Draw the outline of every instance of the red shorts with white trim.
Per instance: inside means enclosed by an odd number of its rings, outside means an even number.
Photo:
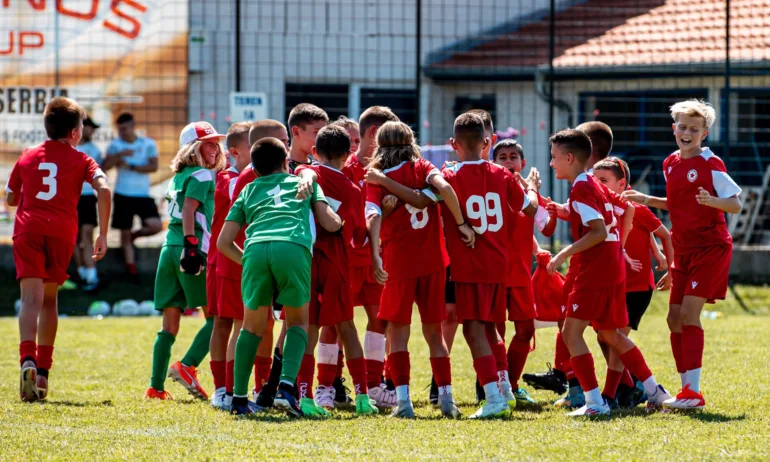
[[[230,278],[223,276],[217,275],[216,280],[217,302],[218,316],[222,318],[238,320],[243,320],[244,316],[244,306],[242,296],[242,288],[240,279]]]
[[[506,319],[506,309],[507,291],[504,283],[499,284],[481,283],[473,283],[455,282],[456,308],[456,314],[458,322],[471,321],[477,321],[497,323],[504,323]]]
[[[411,279],[401,280],[388,280],[383,289],[377,318],[387,321],[407,325],[411,323],[413,304],[417,303],[422,324],[438,324],[446,319],[445,289],[446,273],[443,268],[441,271]]]
[[[567,312],[568,300],[571,293],[573,289],[574,283],[574,276],[568,271],[562,293],[563,300],[561,308],[561,313],[560,322],[567,318]]]
[[[354,312],[350,284],[333,262],[320,252],[316,252],[312,259],[311,294],[309,306],[309,324],[321,326],[331,326],[354,319]]]
[[[218,295],[216,279],[216,264],[208,264],[206,270],[206,286],[207,308],[207,314],[210,316],[219,316],[218,303]]]
[[[566,308],[566,317],[590,321],[592,326],[596,330],[605,330],[625,328],[628,324],[628,315],[625,298],[625,281],[615,285],[598,289],[575,289],[569,296]]]
[[[732,245],[716,245],[700,249],[695,252],[682,255],[675,252],[674,262],[670,269],[672,279],[669,303],[675,305],[681,305],[684,296],[693,296],[705,298],[708,303],[713,303],[717,300],[724,300],[727,293],[732,251]]]
[[[363,267],[351,267],[349,272],[352,297],[354,306],[374,306],[379,305],[383,289],[383,286],[376,281],[374,277],[372,265]]]
[[[37,278],[42,279],[44,283],[56,283],[61,286],[69,278],[67,271],[74,249],[74,243],[60,238],[31,233],[22,233],[13,238],[13,254],[17,280],[28,278]]]
[[[533,320],[537,318],[537,313],[532,285],[513,287],[507,287],[507,297],[508,321],[522,321]]]

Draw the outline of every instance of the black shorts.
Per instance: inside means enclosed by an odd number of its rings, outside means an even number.
[[[626,302],[629,322],[628,326],[634,330],[638,330],[641,319],[649,305],[654,291],[651,288],[649,291],[639,292],[626,292]]]
[[[153,198],[149,197],[134,197],[115,194],[113,201],[113,211],[112,228],[122,230],[130,230],[133,226],[133,220],[135,215],[140,217],[143,222],[151,218],[160,218],[157,206]]]
[[[446,271],[445,297],[445,304],[455,304],[456,302],[455,287],[455,283],[450,280],[450,266],[447,266]]]
[[[85,195],[81,195],[77,205],[78,221],[78,227],[80,228],[85,225],[98,226],[97,211],[97,197],[92,194],[87,194]]]

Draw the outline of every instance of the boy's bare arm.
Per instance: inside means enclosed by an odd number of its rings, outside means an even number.
[[[224,255],[233,261],[238,264],[242,264],[243,250],[236,245],[234,241],[240,229],[240,225],[233,221],[226,221],[221,231],[216,244],[219,251]]]
[[[401,184],[383,174],[381,171],[374,169],[368,169],[364,180],[370,184],[378,185],[384,188],[399,199],[412,206],[419,209],[423,209],[434,203],[434,199],[430,197],[421,191],[412,189]]]
[[[338,231],[342,228],[342,220],[333,210],[328,203],[322,201],[313,202],[313,212],[320,225],[327,231],[334,233]]]
[[[742,205],[738,195],[730,197],[724,198],[713,196],[707,191],[701,187],[699,189],[699,193],[696,197],[699,204],[718,209],[727,213],[736,214],[741,211]]]
[[[577,241],[563,249],[550,261],[547,268],[549,274],[555,273],[561,265],[565,262],[568,257],[587,250],[606,240],[608,232],[603,219],[595,219],[587,223],[591,230]]]
[[[662,198],[650,196],[640,192],[632,190],[626,190],[621,195],[627,200],[644,205],[651,207],[657,208],[663,210],[668,210],[667,202],[667,198],[664,197]]]
[[[92,187],[97,193],[97,202],[99,222],[99,234],[94,245],[93,256],[93,261],[99,261],[106,255],[107,247],[107,234],[109,229],[108,224],[111,211],[112,194],[105,176],[98,176],[92,183]]]

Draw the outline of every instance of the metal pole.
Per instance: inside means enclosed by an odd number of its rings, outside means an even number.
[[[421,102],[421,38],[421,16],[422,4],[421,0],[416,0],[416,63],[415,86],[415,96],[416,100],[415,105],[415,123],[416,125],[415,130],[418,138],[418,142],[422,142],[420,135],[422,125],[420,120]]]
[[[236,92],[241,92],[241,0],[235,0],[235,88]]]
[[[554,68],[553,64],[555,57],[555,12],[556,14],[555,0],[550,0],[549,37],[549,60],[548,85],[549,123],[548,125],[549,135],[554,133],[555,125],[554,90]],[[552,199],[556,200],[555,189],[555,174],[553,169],[549,168],[549,194]],[[550,237],[550,243],[551,251],[555,252],[556,233]],[[546,158],[550,157],[549,153]]]
[[[55,92],[56,96],[60,95],[60,76],[59,72],[60,68],[60,40],[59,19],[59,15],[58,8],[54,7],[53,11],[54,15],[54,28],[55,66],[54,79],[55,77]]]
[[[723,123],[725,124],[724,137],[724,149],[723,158],[729,158],[729,154],[731,141],[731,123],[730,119],[731,89],[731,69],[730,46],[730,0],[726,0],[726,13],[725,30],[726,34],[725,43],[726,50],[725,59],[724,92],[724,118]]]

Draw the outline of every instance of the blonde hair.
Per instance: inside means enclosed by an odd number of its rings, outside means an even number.
[[[706,129],[710,129],[715,121],[716,117],[715,109],[711,105],[711,104],[702,100],[692,99],[676,103],[670,108],[672,119],[676,122],[679,116],[683,115],[693,117],[698,117],[702,118]]]
[[[202,143],[201,141],[195,141],[182,147],[176,154],[171,163],[171,169],[176,173],[181,172],[185,166],[198,166],[217,171],[224,169],[226,162],[226,158],[221,143],[217,142],[218,153],[214,165],[206,165],[201,154],[200,150]]]
[[[421,158],[420,149],[415,142],[414,134],[409,126],[402,122],[391,122],[384,123],[378,130],[376,138],[377,146],[370,163],[369,167],[381,170],[387,169],[398,165],[403,162],[415,161]]]

